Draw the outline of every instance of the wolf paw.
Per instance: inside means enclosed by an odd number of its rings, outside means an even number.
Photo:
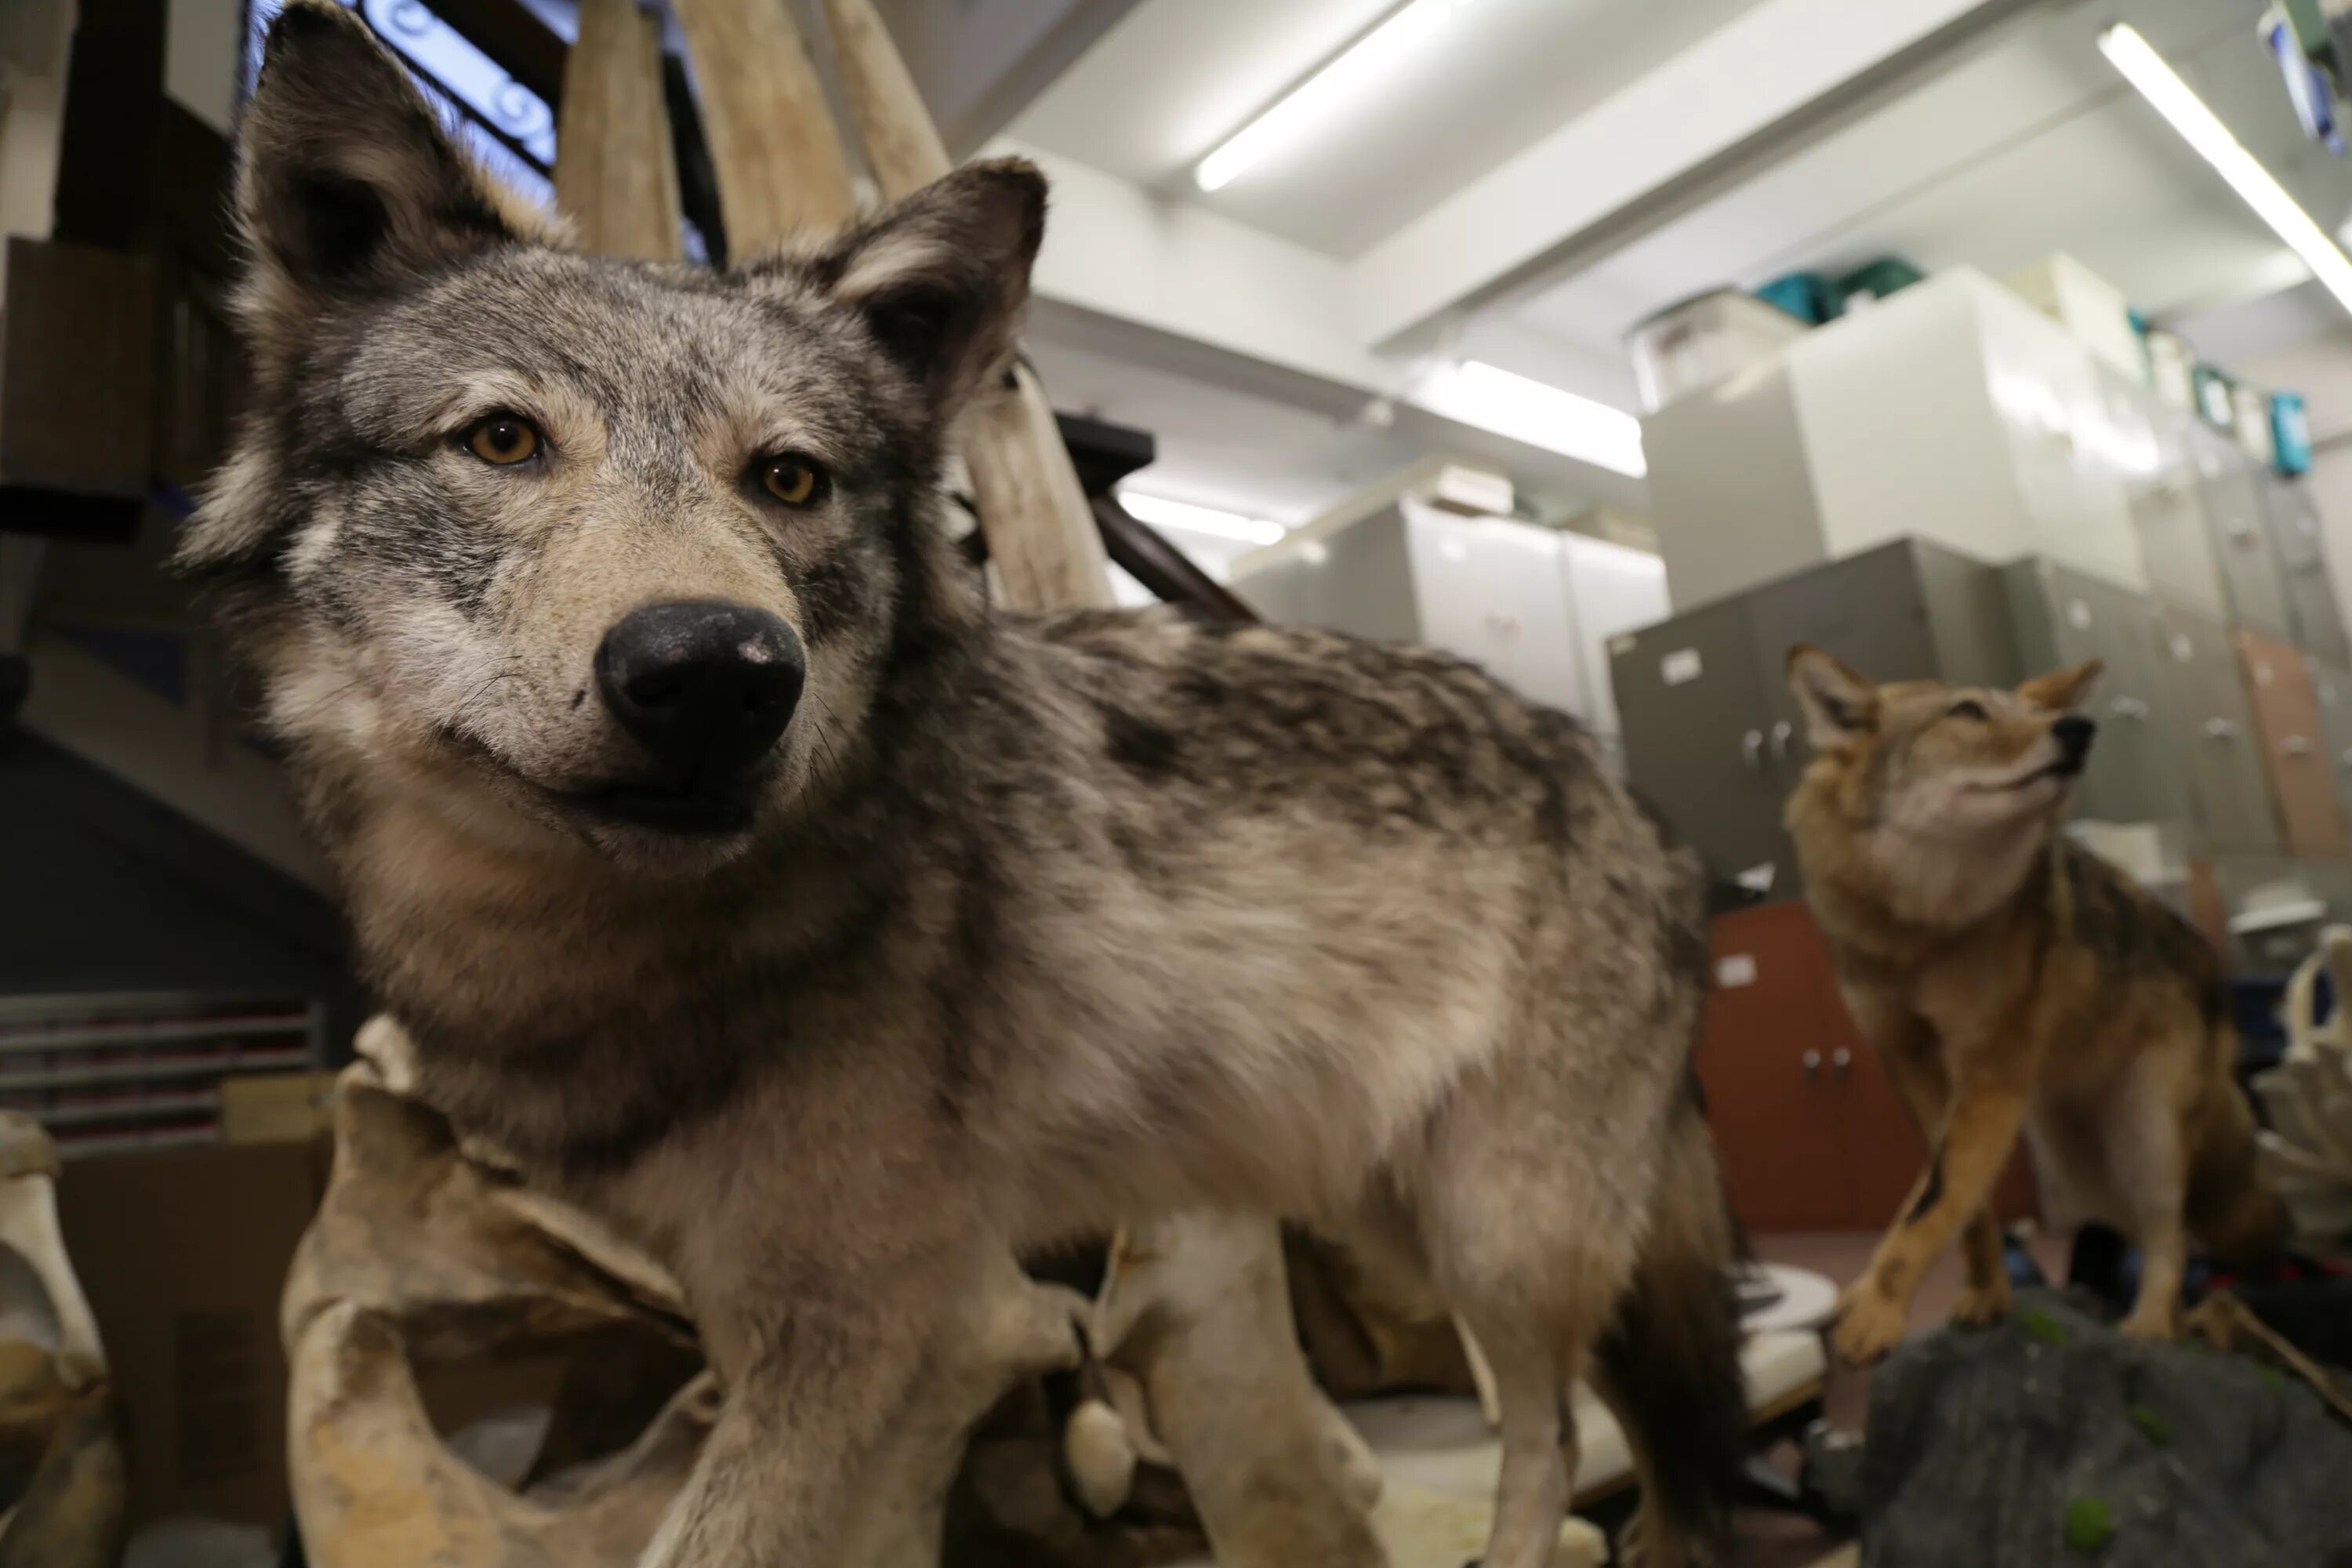
[[[1966,1289],[1952,1309],[1951,1318],[1954,1322],[1968,1326],[1986,1326],[1998,1322],[2007,1316],[2012,1306],[2011,1291],[2005,1280],[1993,1286]]]
[[[2179,1327],[2176,1315],[2168,1306],[2156,1310],[2136,1309],[2119,1326],[2120,1331],[2129,1337],[2154,1342],[2171,1342],[2178,1338]]]
[[[1840,1357],[1854,1366],[1867,1366],[1882,1359],[1903,1339],[1907,1324],[1907,1308],[1864,1280],[1849,1289],[1842,1300],[1833,1344]]]

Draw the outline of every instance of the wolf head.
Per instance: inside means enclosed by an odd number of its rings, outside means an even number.
[[[184,567],[220,584],[242,652],[260,676],[266,719],[318,793],[411,795],[461,826],[507,844],[657,867],[714,864],[810,795],[856,751],[895,668],[981,615],[973,575],[950,547],[934,516],[947,434],[960,409],[1010,354],[1042,230],[1045,184],[1025,163],[971,165],[835,241],[719,273],[582,257],[499,193],[454,145],[403,70],[341,6],[296,0],[275,22],[241,133],[238,205],[250,256],[238,305],[257,396],[179,552]]]
[[[2037,678],[2011,691],[1948,686],[1927,681],[1875,686],[1818,648],[1800,645],[1789,656],[1789,682],[1806,716],[1817,755],[1800,788],[1832,805],[1841,817],[1853,825],[1893,829],[1915,846],[1931,841],[1987,847],[2044,831],[2070,804],[2095,731],[2093,721],[2072,712],[2102,671],[2098,662]]]

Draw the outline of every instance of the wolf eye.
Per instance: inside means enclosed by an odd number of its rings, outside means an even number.
[[[1989,721],[1988,711],[1980,703],[1973,700],[1963,699],[1948,709],[1948,717],[1963,718],[1979,721]]]
[[[467,430],[465,446],[478,458],[496,466],[512,466],[527,460],[538,453],[542,440],[534,426],[521,416],[498,413],[479,420]]]
[[[804,507],[814,503],[824,490],[825,476],[821,467],[809,458],[787,455],[770,459],[761,467],[761,479],[767,492],[788,507]]]

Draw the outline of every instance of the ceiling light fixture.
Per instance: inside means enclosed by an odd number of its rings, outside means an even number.
[[[1211,153],[1197,167],[1194,178],[1202,192],[1217,191],[1284,144],[1296,141],[1308,124],[1329,114],[1338,105],[1358,95],[1409,54],[1454,12],[1470,4],[1472,0],[1412,0]]]
[[[2118,24],[2102,34],[2097,43],[2105,56],[2292,249],[2347,310],[2352,310],[2352,261],[2140,34],[2128,24]]]
[[[1647,474],[1639,419],[1623,410],[1478,361],[1435,370],[1412,399],[1433,413],[1636,479]]]
[[[1288,531],[1279,523],[1151,495],[1122,489],[1117,499],[1133,517],[1154,527],[1169,529],[1262,546],[1280,542]]]

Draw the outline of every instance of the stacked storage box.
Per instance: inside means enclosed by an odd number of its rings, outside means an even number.
[[[2108,667],[2091,710],[2103,727],[2079,800],[2082,818],[2147,832],[2165,847],[2166,872],[2248,900],[2290,878],[2352,919],[2352,649],[2327,573],[2316,512],[2300,483],[2274,477],[2236,440],[2085,347],[2065,328],[1973,274],[1942,275],[1866,314],[1821,328],[1743,384],[1662,409],[1644,422],[1655,522],[1678,615],[1612,643],[1612,660],[1628,772],[1723,879],[1769,898],[1798,890],[1779,812],[1806,757],[1801,724],[1782,688],[1781,662],[1790,643],[1815,642],[1875,679],[1935,678],[1963,684],[2011,684],[2035,671],[2098,658]]]

